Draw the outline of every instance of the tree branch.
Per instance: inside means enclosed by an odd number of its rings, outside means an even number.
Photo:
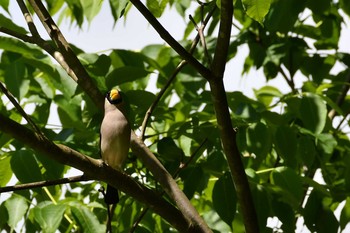
[[[33,37],[41,38],[34,23],[32,18],[31,14],[30,14],[28,9],[23,1],[24,0],[17,0],[17,3],[19,6],[28,25],[28,27]]]
[[[39,136],[27,128],[8,118],[0,113],[0,130],[33,149],[38,152],[45,155],[58,162],[66,165],[74,167],[84,172],[84,175],[88,178],[92,178],[103,181],[110,184],[131,196],[136,200],[149,206],[153,211],[161,216],[178,230],[182,232],[194,230],[195,231],[199,229],[195,226],[192,226],[184,217],[182,213],[173,206],[160,197],[153,191],[135,181],[129,176],[123,172],[117,171],[105,164],[100,160],[93,159],[82,154],[66,146],[58,144],[55,144],[47,139]]]
[[[137,0],[130,0],[132,3],[139,11],[152,26],[158,33],[161,37],[163,39],[185,60],[199,72],[204,78],[209,79],[211,76],[211,72],[196,59],[179,44],[169,33],[160,23],[153,15],[144,5],[141,1]]]
[[[207,137],[206,139],[204,139],[197,149],[192,153],[190,157],[185,163],[181,163],[177,170],[174,172],[173,177],[173,178],[177,179],[176,178],[183,169],[184,169],[190,164],[207,141]],[[144,209],[143,209],[138,217],[132,226],[132,227],[129,231],[129,233],[133,233],[136,229],[138,225],[147,212],[148,212],[149,208],[148,207]],[[165,194],[164,190],[161,194],[162,197]]]
[[[205,222],[199,215],[197,211],[190,202],[186,196],[169,173],[155,156],[144,143],[133,131],[131,137],[131,149],[153,174],[156,181],[159,182],[164,190],[171,199],[174,200],[177,206],[182,213],[189,222],[189,223],[196,231],[194,232],[212,232]]]
[[[67,73],[73,71],[77,79],[77,83],[82,87],[85,92],[99,108],[103,109],[103,101],[104,97],[98,89],[93,81],[86,71],[81,63],[72,50],[70,46],[46,9],[41,1],[42,0],[29,0],[29,2],[38,16],[41,22],[45,28],[47,32],[57,46],[58,50],[62,55],[64,59],[69,66],[66,69]]]
[[[186,60],[182,60],[177,67],[161,90],[156,97],[155,101],[153,102],[147,111],[144,118],[141,128],[141,139],[144,140],[146,128],[149,120],[152,114],[158,103],[177,75],[187,64]],[[198,29],[198,32],[195,38],[192,43],[191,48],[190,46],[189,53],[192,55],[198,43],[202,37],[201,32],[202,34],[205,27],[214,13],[216,9],[216,5],[207,15],[205,19],[203,20],[200,32]]]
[[[345,82],[342,88],[341,92],[338,97],[336,102],[337,106],[341,107],[346,97],[350,87],[350,68],[345,78]],[[335,116],[336,115],[336,111],[335,109],[331,109],[329,113],[328,112],[328,117],[332,120]],[[344,117],[346,117],[345,115]]]
[[[217,43],[213,61],[211,68],[214,77],[209,81],[215,112],[224,152],[226,156],[236,190],[239,204],[245,227],[246,233],[254,233],[259,232],[259,226],[254,204],[248,181],[238,148],[236,144],[236,133],[233,128],[230,116],[223,79],[228,52],[228,47],[229,47],[233,13],[233,1],[229,0],[221,0],[221,17]]]
[[[28,183],[24,184],[20,184],[12,186],[0,187],[0,193],[15,191],[20,190],[29,189],[38,188],[63,184],[71,183],[76,182],[87,181],[92,180],[83,175],[79,175],[81,176],[75,176],[66,178],[56,179],[58,180],[43,181]]]
[[[225,69],[228,53],[229,43],[230,45],[231,32],[233,13],[233,1],[227,0],[221,0],[221,16],[219,29],[216,47],[212,64],[211,69],[213,74],[216,79],[218,78],[223,79],[223,76]]]
[[[16,100],[15,98],[9,90],[5,87],[1,81],[0,82],[0,88],[1,90],[7,97],[17,110],[25,119],[28,123],[33,129],[39,135],[43,137],[44,136],[40,129],[39,128],[31,119],[26,113],[22,107],[19,104]]]

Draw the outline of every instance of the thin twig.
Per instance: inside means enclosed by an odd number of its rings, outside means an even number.
[[[145,133],[148,122],[152,114],[158,103],[177,75],[182,69],[183,67],[187,65],[187,64],[186,60],[182,60],[176,68],[174,72],[173,72],[171,76],[161,90],[157,95],[155,100],[149,108],[146,113],[141,127],[141,139],[144,140],[145,138]],[[194,51],[200,39],[199,31],[198,33],[193,41],[189,51],[190,54],[193,54]],[[216,9],[216,5],[208,14],[202,23],[203,29],[204,29],[207,24],[214,13]]]
[[[63,178],[55,180],[46,181],[32,182],[33,183],[20,184],[12,186],[0,187],[0,193],[9,192],[27,189],[41,188],[44,187],[57,185],[62,184],[72,183],[75,182],[88,181],[91,179],[83,175],[79,175],[81,176],[75,176],[67,178]]]
[[[336,102],[337,106],[341,107],[346,97],[350,87],[350,70],[349,70],[345,78],[345,81],[340,94],[339,95]],[[331,109],[329,113],[328,112],[328,117],[332,120],[335,116],[336,115],[336,111],[335,109]],[[345,115],[344,117],[346,117]]]
[[[287,75],[282,68],[283,67],[279,67],[279,71],[282,75],[282,76],[286,81],[287,83],[290,87],[293,92],[295,91],[295,87],[294,82],[291,76],[290,80]]]
[[[45,137],[41,130],[40,129],[31,119],[26,113],[9,90],[4,86],[2,82],[0,82],[0,88],[1,90],[7,97],[17,110],[24,118],[37,134],[41,136],[39,137]]]
[[[211,56],[209,54],[206,44],[204,33],[204,31],[205,25],[202,20],[201,26],[198,26],[197,24],[191,15],[189,15],[189,18],[190,20],[194,25],[197,31],[200,38],[200,40],[204,50],[204,53],[208,60],[209,66],[211,66]]]

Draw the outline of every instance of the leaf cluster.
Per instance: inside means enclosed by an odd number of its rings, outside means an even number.
[[[254,90],[254,97],[247,97],[242,91],[226,92],[227,102],[231,120],[236,132],[235,142],[241,154],[253,197],[261,232],[273,232],[272,226],[265,226],[268,218],[277,217],[280,222],[278,231],[295,232],[298,218],[303,218],[306,226],[311,232],[336,232],[344,230],[350,220],[350,181],[348,119],[350,100],[347,94],[349,87],[349,54],[338,50],[344,18],[350,15],[348,1],[284,0],[264,1],[236,0],[234,4],[234,26],[239,29],[230,42],[227,60],[234,59],[243,46],[250,48],[242,68],[242,75],[247,74],[253,69],[262,70],[267,81],[282,79],[290,89],[286,91],[270,84]],[[133,130],[139,131],[152,103],[157,102],[143,136],[150,149],[173,176],[180,187],[211,229],[216,232],[244,232],[244,223],[236,188],[232,182],[230,170],[224,153],[211,92],[205,79],[191,66],[186,65],[171,79],[182,59],[172,48],[163,44],[151,44],[138,51],[115,49],[103,54],[87,53],[75,46],[74,50],[84,68],[100,91],[106,91],[116,86],[123,90],[129,107],[128,114]],[[1,59],[0,68],[0,80],[50,140],[67,145],[94,158],[99,158],[99,128],[103,115],[85,91],[71,79],[63,68],[52,61],[49,55],[37,46],[0,34]],[[0,203],[0,228],[13,230],[24,217],[25,230],[50,232],[63,231],[105,232],[106,210],[98,190],[102,184],[90,182],[14,192],[11,197]],[[0,186],[6,186],[14,175],[20,183],[59,179],[70,173],[70,168],[33,151],[4,133],[0,133]],[[150,211],[142,213],[146,206],[123,194],[111,226],[118,232],[129,231],[134,223],[138,222],[137,232],[169,232],[174,231],[168,222]],[[51,15],[58,14],[61,19],[68,17],[80,27],[86,20],[90,22],[99,12],[102,2],[97,0],[83,1],[45,1]],[[161,195],[163,190],[146,167],[130,151],[124,170],[137,181]],[[209,64],[216,45],[220,14],[217,10],[206,27],[205,36],[207,49],[199,46],[192,55],[203,64]],[[168,6],[185,18],[192,1],[145,1],[153,16],[160,17]],[[0,113],[18,122],[26,123],[5,95],[1,93]],[[127,15],[132,3],[125,1],[108,0],[114,20]],[[198,4],[192,18],[197,22],[217,4],[220,9],[220,0]],[[26,34],[26,29],[14,24],[7,16],[0,14],[0,28],[4,25],[16,32]],[[195,26],[190,22],[180,43],[189,50]],[[334,212],[341,202],[345,203],[338,220]],[[345,68],[337,73],[331,72],[339,62]],[[315,182],[315,174],[321,174],[324,183]],[[155,90],[149,91],[150,80],[156,80]],[[53,125],[51,118],[57,110],[57,125]],[[8,12],[8,2],[1,1],[1,7]],[[172,80],[159,100],[157,95]]]

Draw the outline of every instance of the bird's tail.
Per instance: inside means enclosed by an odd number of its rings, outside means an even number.
[[[106,193],[104,199],[106,204],[110,205],[111,204],[117,204],[119,201],[119,194],[117,189],[109,185],[107,185],[107,188]]]

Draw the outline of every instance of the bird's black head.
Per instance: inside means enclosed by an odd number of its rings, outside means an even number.
[[[118,105],[118,104],[122,103],[122,96],[120,92],[118,90],[114,89],[110,91],[109,91],[106,96],[107,100],[112,104],[114,105]]]

